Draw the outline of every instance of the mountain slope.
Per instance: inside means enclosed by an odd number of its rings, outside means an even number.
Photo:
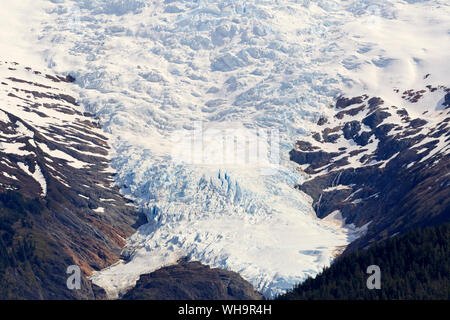
[[[50,75],[16,63],[0,62],[0,201],[2,266],[1,297],[12,299],[72,299],[95,298],[94,288],[86,277],[116,261],[125,242],[125,238],[133,232],[132,226],[136,219],[135,208],[126,201],[112,185],[112,172],[109,168],[109,154],[108,140],[91,116],[83,113],[71,91],[73,78]],[[68,290],[66,286],[66,268],[71,265],[78,265],[83,273],[82,290]]]
[[[450,221],[450,123],[450,90],[444,86],[436,87],[429,86],[424,90],[417,91],[411,90],[397,93],[404,99],[399,105],[393,105],[377,97],[361,96],[349,99],[344,97],[338,100],[329,117],[320,119],[316,128],[321,131],[314,132],[308,139],[298,141],[295,148],[290,153],[292,161],[298,162],[310,178],[297,187],[315,199],[313,205],[318,217],[341,216],[346,223],[352,223],[358,226],[368,225],[367,233],[352,243],[346,250],[365,248],[371,244],[421,226],[441,224]]]
[[[448,300],[450,296],[450,260],[450,224],[411,231],[404,235],[392,238],[374,245],[365,251],[353,252],[338,259],[331,267],[327,268],[314,279],[307,280],[279,298],[287,300],[298,299],[317,300],[331,300],[335,299],[344,300],[394,300],[398,299],[405,300]],[[381,290],[367,290],[366,281],[369,276],[366,272],[367,267],[374,264],[379,265],[381,273]]]
[[[264,297],[255,291],[252,286],[236,273],[228,271],[216,269],[212,269],[197,262],[189,262],[182,260],[175,265],[162,268],[148,275],[141,275],[135,286],[121,298],[125,300],[260,300]]]

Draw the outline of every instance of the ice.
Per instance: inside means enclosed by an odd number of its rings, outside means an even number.
[[[450,9],[447,1],[362,1],[305,0],[253,1],[178,0],[164,1],[115,0],[77,1],[33,1],[34,10],[27,10],[25,5],[11,4],[8,9],[16,28],[26,39],[1,33],[2,43],[16,49],[19,58],[26,59],[26,52],[32,52],[36,64],[43,62],[55,72],[74,75],[83,107],[99,116],[104,128],[111,136],[113,150],[112,167],[118,171],[116,181],[124,194],[134,199],[150,221],[128,240],[129,261],[119,263],[94,275],[93,281],[106,289],[112,298],[133,285],[139,275],[172,263],[184,256],[210,265],[238,272],[268,297],[284,291],[308,276],[313,276],[332,261],[339,246],[344,246],[359,235],[358,230],[345,224],[319,220],[314,215],[310,198],[293,187],[303,179],[288,160],[288,153],[295,141],[312,131],[319,116],[329,112],[329,106],[338,95],[380,95],[395,103],[400,102],[392,88],[422,89],[424,75],[430,73],[429,85],[448,84],[450,71],[448,61],[449,44],[448,37]],[[191,148],[185,140],[172,140],[181,132],[194,133],[197,121],[213,129],[228,127],[252,130],[279,130],[280,160],[270,175],[261,174],[261,163],[243,163],[230,165],[223,161],[190,162],[172,158],[175,151]],[[214,140],[198,150],[211,156],[218,153],[219,142]],[[19,24],[20,19],[33,26],[32,31],[25,23]],[[30,18],[22,19],[25,12]]]

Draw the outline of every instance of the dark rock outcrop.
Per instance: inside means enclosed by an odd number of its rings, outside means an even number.
[[[419,116],[411,119],[410,114],[417,113],[417,107],[408,111],[408,105],[422,103],[421,98],[427,94],[426,90],[408,90],[402,94],[406,102],[404,107],[387,106],[382,98],[363,96],[350,99],[341,97],[336,104],[334,118],[329,119],[326,124],[321,123],[321,132],[312,134],[312,138],[297,142],[295,148],[290,152],[291,160],[300,164],[309,178],[297,188],[311,196],[317,216],[323,218],[336,210],[340,211],[348,224],[352,223],[358,227],[367,226],[366,234],[349,245],[347,252],[367,247],[377,242],[418,227],[445,223],[450,221],[450,127],[448,123],[450,111],[438,105],[422,106],[424,110]],[[441,92],[444,98],[440,100],[445,106],[450,89],[442,86],[435,88],[430,88],[429,92]],[[317,137],[327,137],[331,131],[339,136],[333,139],[317,139]],[[355,108],[351,108],[355,104],[362,104]]]
[[[150,274],[141,275],[134,288],[130,290],[124,295],[122,299],[127,300],[262,300],[263,296],[254,290],[252,286],[236,273],[229,271],[217,269],[213,269],[198,262],[188,262],[184,260],[180,260],[178,264],[160,269]]]

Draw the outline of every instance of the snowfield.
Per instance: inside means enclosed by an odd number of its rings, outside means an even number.
[[[113,298],[135,284],[139,276],[175,262],[185,256],[209,265],[238,272],[268,298],[281,293],[330,264],[337,253],[364,231],[365,227],[357,228],[331,219],[317,220],[311,205],[311,198],[293,188],[306,178],[288,158],[295,141],[313,130],[319,117],[330,112],[329,107],[338,95],[380,95],[395,103],[401,99],[393,90],[423,89],[424,77],[435,86],[449,83],[450,9],[449,1],[321,0],[234,1],[198,0],[145,1],[141,0],[40,0],[21,5],[10,4],[4,21],[14,21],[17,37],[1,33],[2,44],[7,50],[9,59],[18,51],[17,58],[43,64],[54,72],[73,75],[76,79],[77,91],[86,110],[97,114],[106,131],[111,134],[113,147],[112,166],[118,172],[116,180],[125,195],[133,198],[148,217],[149,223],[143,226],[129,239],[125,252],[129,258],[95,274],[91,279]],[[249,161],[248,146],[222,143],[226,129],[238,138],[244,136],[264,150],[270,150],[270,157]]]

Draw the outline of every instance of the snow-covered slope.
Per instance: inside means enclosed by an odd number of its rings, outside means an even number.
[[[323,117],[319,120],[315,130],[311,136],[302,138],[291,153],[291,158],[301,164],[303,170],[309,174],[308,180],[348,169],[355,169],[373,166],[386,167],[390,161],[396,158],[401,151],[408,150],[421,155],[420,161],[414,160],[407,164],[411,166],[418,162],[424,162],[436,155],[445,156],[450,154],[450,144],[447,132],[447,124],[450,111],[448,107],[450,99],[450,88],[443,86],[434,87],[429,85],[424,89],[416,91],[412,89],[401,92],[395,88],[396,94],[403,100],[398,106],[389,101],[385,101],[379,97],[370,97],[365,95],[349,99],[344,97],[337,100],[334,116],[329,118]]]
[[[450,222],[450,174],[450,87],[428,85],[421,90],[394,91],[404,101],[386,101],[379,97],[370,97],[366,95],[350,98],[341,97],[337,101],[333,117],[323,117],[318,121],[315,132],[310,136],[301,138],[290,153],[292,160],[298,163],[309,176],[298,188],[314,198],[313,204],[317,216],[326,219],[338,214],[348,223],[352,223],[358,226],[369,225],[365,234],[352,243],[346,248],[347,252],[367,248],[373,244],[416,228]]]
[[[279,1],[180,1],[106,0],[84,1],[54,0],[38,4],[44,8],[29,14],[42,20],[31,33],[38,39],[33,47],[55,72],[71,73],[76,77],[83,106],[99,116],[105,129],[113,136],[113,167],[118,170],[117,181],[124,193],[133,197],[147,213],[150,222],[128,240],[127,260],[95,275],[93,281],[115,294],[133,284],[141,273],[148,273],[183,256],[211,265],[236,271],[267,296],[281,292],[330,263],[336,250],[356,237],[359,232],[315,218],[309,197],[293,188],[303,179],[288,158],[294,141],[308,133],[336,96],[342,93],[353,96],[365,93],[391,98],[395,87],[403,89],[422,88],[423,77],[429,73],[433,85],[448,83],[449,22],[450,8],[446,1],[365,1],[361,0]],[[251,142],[266,146],[269,139],[272,153],[260,161],[248,161],[238,147],[222,151],[225,129],[231,129],[232,135],[254,137]],[[223,160],[231,154],[238,158],[233,161]],[[201,123],[202,136],[196,136]],[[200,148],[194,142],[201,139]]]
[[[108,167],[106,155],[108,154],[106,139],[97,124],[93,124],[90,117],[82,112],[82,107],[78,105],[68,84],[73,80],[69,77],[53,76],[13,62],[0,62],[0,150],[3,175],[9,175],[10,180],[28,184],[28,190],[23,191],[28,194],[33,194],[33,183],[23,177],[15,178],[18,170],[40,186],[41,196],[45,197],[47,193],[47,181],[40,166],[45,166],[45,175],[57,180],[67,187],[70,179],[65,176],[71,174],[70,169],[88,170],[95,166],[96,161]],[[8,187],[15,190],[14,183]],[[100,165],[94,170],[102,170]],[[64,166],[66,164],[69,170]]]
[[[13,289],[10,297],[24,299],[65,298],[83,299],[95,297],[87,278],[95,270],[107,267],[118,260],[126,238],[136,231],[132,226],[137,219],[135,209],[120,194],[118,188],[112,186],[113,178],[108,155],[110,149],[107,137],[93,116],[84,112],[83,107],[77,103],[76,94],[72,89],[75,85],[71,76],[52,75],[50,70],[37,68],[15,62],[0,61],[0,186],[2,217],[2,232],[8,232],[8,245],[14,245],[13,239],[24,237],[33,243],[32,256],[31,277],[24,276],[20,264],[14,264],[14,271],[6,269],[5,273],[15,272],[17,276],[4,287]],[[76,263],[83,272],[83,290],[71,291],[64,285],[67,266]],[[32,216],[28,216],[27,207],[20,206],[27,201],[33,203]],[[22,223],[15,223],[15,218],[8,217],[21,214]],[[5,215],[6,202],[14,210]]]

